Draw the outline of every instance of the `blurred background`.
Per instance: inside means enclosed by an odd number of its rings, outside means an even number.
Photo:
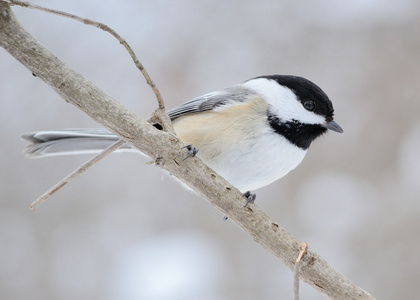
[[[37,0],[36,4],[62,10],[102,22],[112,27],[128,41],[156,83],[170,108],[201,94],[223,88],[259,75],[288,74],[300,75],[314,81],[327,93],[334,103],[336,120],[344,129],[344,134],[329,133],[314,143],[302,164],[282,180],[257,191],[257,204],[280,224],[328,261],[332,266],[379,299],[412,299],[420,293],[420,260],[416,250],[420,247],[420,100],[420,2],[415,0],[297,1],[133,1],[67,1]],[[0,299],[293,299],[293,274],[230,221],[223,222],[223,216],[205,201],[184,189],[154,166],[146,165],[147,159],[135,154],[113,154],[56,194],[34,212],[27,210],[31,202],[91,156],[73,156],[28,160],[22,152],[26,144],[18,137],[23,133],[39,130],[100,126],[67,102],[0,48],[0,152]],[[121,45],[107,33],[61,17],[14,6],[14,11],[24,27],[57,56],[109,94],[144,118],[148,118],[156,106],[155,97]],[[314,289],[302,283],[301,299],[324,299]]]

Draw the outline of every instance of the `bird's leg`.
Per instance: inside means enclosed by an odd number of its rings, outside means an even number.
[[[247,199],[247,201],[244,207],[247,207],[250,203],[254,203],[256,198],[256,194],[252,194],[250,191],[248,191],[242,195]]]
[[[186,157],[182,160],[185,160],[189,158],[189,157],[193,157],[198,153],[199,149],[194,147],[191,144],[187,145],[181,148],[184,149],[184,148],[188,149],[188,153]]]

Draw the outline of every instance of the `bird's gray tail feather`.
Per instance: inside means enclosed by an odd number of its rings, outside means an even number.
[[[33,158],[61,155],[71,155],[91,153],[98,153],[117,141],[119,138],[106,129],[96,128],[88,129],[87,127],[82,129],[69,129],[53,131],[39,131],[26,134],[22,136],[23,139],[31,143],[24,151],[28,157]],[[118,150],[118,152],[125,151],[139,151],[128,144],[126,144]]]

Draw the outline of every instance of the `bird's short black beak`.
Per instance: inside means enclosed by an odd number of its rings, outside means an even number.
[[[323,126],[328,129],[339,133],[343,133],[343,129],[333,120],[332,120],[328,122]]]

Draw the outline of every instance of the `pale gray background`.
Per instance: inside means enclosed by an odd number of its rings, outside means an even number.
[[[309,78],[322,87],[334,102],[337,122],[344,128],[344,134],[330,133],[313,144],[304,162],[284,179],[258,191],[258,204],[283,226],[323,256],[333,266],[379,299],[411,299],[420,294],[419,228],[420,162],[420,2],[415,0],[395,1],[206,1],[187,0],[177,1],[66,1],[36,0],[38,4],[63,10],[106,23],[126,38],[148,70],[171,108],[198,95],[228,86],[259,75],[274,74],[295,74]],[[291,299],[293,290],[291,272],[232,223],[222,221],[223,216],[205,201],[185,190],[154,166],[146,165],[147,159],[133,154],[112,155],[58,193],[34,213],[26,209],[32,201],[89,157],[59,157],[28,161],[22,153],[25,143],[18,138],[22,133],[38,130],[99,126],[80,111],[62,100],[48,87],[0,48],[0,163],[0,299]],[[106,33],[70,20],[36,11],[15,7],[15,12],[24,26],[50,50],[113,97],[146,119],[157,105],[154,96],[122,47]],[[324,299],[310,287],[302,285],[301,299]]]

